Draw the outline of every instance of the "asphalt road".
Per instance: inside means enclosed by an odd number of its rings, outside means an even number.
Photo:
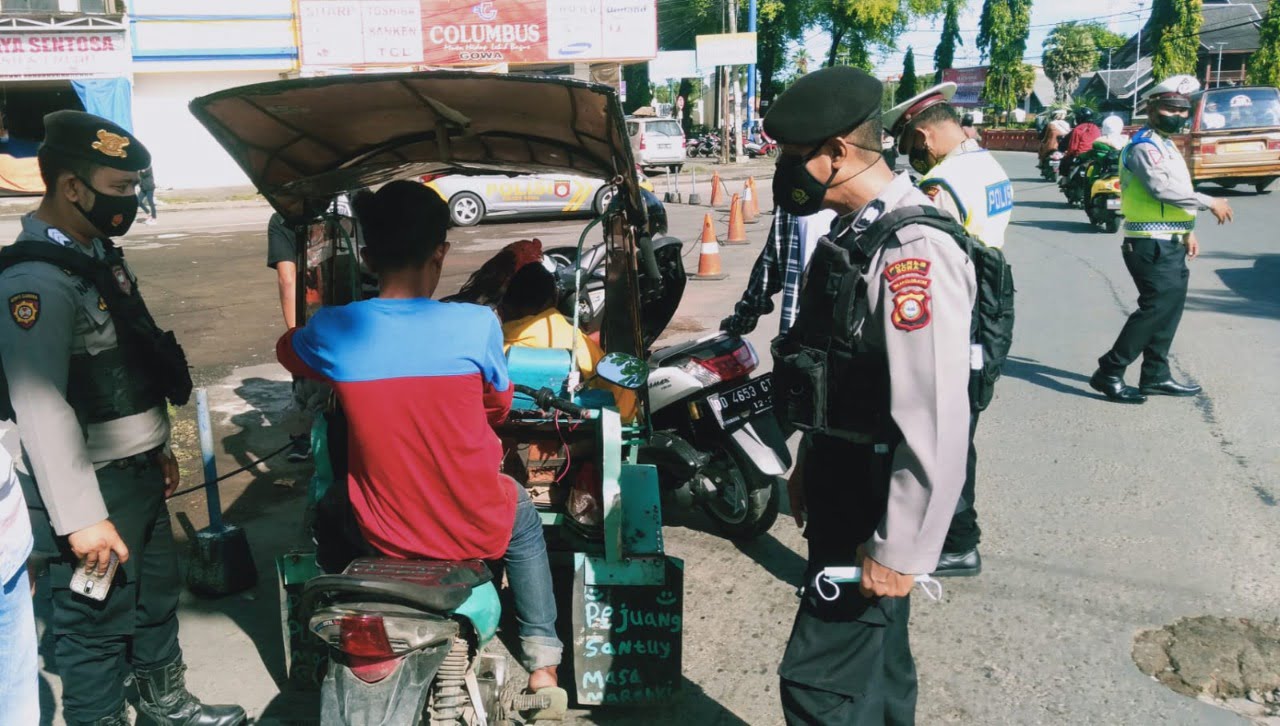
[[[979,428],[979,501],[985,570],[980,578],[947,582],[942,603],[916,597],[911,634],[920,676],[919,722],[978,724],[1243,724],[1239,717],[1167,690],[1135,669],[1130,652],[1136,632],[1200,614],[1275,619],[1280,598],[1280,462],[1275,401],[1280,400],[1280,239],[1274,228],[1276,197],[1226,193],[1238,212],[1236,224],[1221,228],[1202,216],[1202,258],[1193,262],[1189,303],[1174,349],[1174,375],[1203,384],[1207,393],[1195,400],[1163,399],[1130,408],[1107,403],[1088,389],[1086,379],[1132,309],[1136,293],[1120,258],[1118,237],[1090,230],[1081,211],[1066,209],[1057,190],[1038,180],[1030,154],[998,154],[1016,183],[1017,205],[1006,248],[1018,282],[1018,325],[1013,360]],[[289,384],[274,361],[273,344],[281,328],[271,273],[264,267],[266,207],[242,203],[222,210],[165,211],[156,227],[141,227],[126,240],[130,258],[157,313],[187,345],[200,382],[211,389],[223,472],[270,451],[285,440],[278,424]],[[746,546],[727,543],[694,517],[666,530],[667,551],[685,560],[685,690],[670,706],[643,712],[593,711],[581,723],[780,724],[775,671],[796,605],[794,592],[803,564],[803,541],[791,520],[782,516],[770,534]],[[256,715],[287,722],[294,713],[276,685],[283,673],[278,604],[270,567],[274,556],[297,542],[302,490],[308,470],[274,461],[229,482],[222,498],[230,519],[246,526],[263,578],[250,594],[210,602],[184,596],[181,617],[191,688],[209,701],[240,701]],[[728,281],[691,283],[671,337],[687,337],[712,328],[736,300],[767,229],[768,217],[749,228],[752,246],[722,249]],[[581,223],[491,224],[455,233],[455,261],[479,260],[513,239],[538,235],[548,245],[575,239]],[[671,205],[672,232],[694,240],[706,210]],[[766,318],[751,339],[763,354],[777,322]],[[176,505],[203,521],[200,501],[189,498]],[[12,238],[14,219],[0,218],[0,238]],[[47,704],[58,689],[56,676],[46,675]]]

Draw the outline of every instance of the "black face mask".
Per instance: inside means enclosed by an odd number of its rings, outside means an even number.
[[[779,157],[775,170],[772,186],[775,203],[784,211],[794,216],[809,216],[822,210],[822,205],[826,192],[833,187],[850,181],[874,166],[878,161],[869,164],[856,174],[836,184],[832,183],[839,171],[834,168],[825,183],[818,181],[806,168],[807,163],[825,147],[820,146],[805,156],[785,155]],[[878,154],[880,150],[871,150]]]
[[[1182,131],[1189,119],[1189,116],[1170,115],[1161,113],[1157,111],[1151,114],[1150,123],[1158,131],[1165,134],[1176,134]]]
[[[921,175],[927,174],[932,167],[930,162],[928,150],[921,144],[917,143],[912,148],[908,155],[908,161],[912,168]]]
[[[136,195],[118,196],[105,194],[97,190],[84,179],[80,179],[81,183],[96,194],[94,204],[87,210],[75,203],[76,207],[90,224],[106,237],[114,237],[124,235],[131,227],[137,215],[139,203]]]

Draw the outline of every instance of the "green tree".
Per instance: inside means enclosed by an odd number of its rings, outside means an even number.
[[[1155,49],[1152,55],[1152,77],[1157,80],[1178,74],[1196,75],[1197,55],[1200,45],[1198,34],[1202,23],[1202,0],[1154,0],[1142,45]]]
[[[1035,80],[1034,69],[1023,61],[1029,32],[1031,0],[985,0],[979,25],[977,45],[984,58],[990,59],[983,95],[984,100],[999,113],[1007,112],[1016,107],[1019,98],[1030,92]]]
[[[648,63],[636,63],[623,67],[623,79],[626,84],[626,100],[623,105],[625,112],[629,114],[640,108],[651,105],[653,98],[653,92],[650,84]]]
[[[1252,58],[1248,73],[1249,84],[1272,86],[1280,86],[1280,2],[1273,0],[1269,10],[1261,25],[1259,47]]]
[[[1096,22],[1088,23],[1071,21],[1061,23],[1051,30],[1044,44],[1043,64],[1045,72],[1054,83],[1056,103],[1062,104],[1069,103],[1080,76],[1099,67],[1106,48],[1117,48],[1124,44],[1126,38],[1109,30],[1103,25]]]
[[[868,69],[872,67],[871,52],[874,48],[891,45],[916,17],[936,15],[943,10],[946,0],[825,0],[816,2],[818,25],[830,33],[832,41],[825,65],[851,65]]]
[[[955,48],[963,43],[959,27],[959,16],[968,0],[946,0],[945,14],[939,43],[934,52],[935,83],[942,83],[943,71],[954,67]]]
[[[900,104],[918,94],[918,81],[916,73],[913,48],[909,46],[904,59],[903,73],[895,94],[895,101]]]
[[[762,104],[768,104],[782,89],[782,71],[787,66],[789,46],[802,38],[805,29],[814,22],[816,8],[814,0],[763,0],[758,7],[758,39],[757,70],[759,78],[759,96]],[[740,22],[740,27],[744,27],[746,23]]]

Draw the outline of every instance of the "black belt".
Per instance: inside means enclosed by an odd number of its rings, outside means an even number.
[[[136,468],[143,468],[155,464],[159,455],[163,452],[164,446],[158,446],[148,451],[111,461],[106,466],[119,469]]]

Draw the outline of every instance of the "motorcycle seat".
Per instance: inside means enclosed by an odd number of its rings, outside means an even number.
[[[310,602],[323,595],[326,599],[368,599],[394,602],[433,612],[451,612],[465,603],[475,588],[492,580],[492,574],[484,563],[478,560],[458,561],[412,560],[383,557],[357,558],[339,575],[323,575],[308,581],[304,589],[303,600]]]
[[[650,354],[651,365],[661,367],[671,360],[686,354],[690,351],[706,345],[709,338],[704,337],[685,341],[666,347],[655,350]]]

